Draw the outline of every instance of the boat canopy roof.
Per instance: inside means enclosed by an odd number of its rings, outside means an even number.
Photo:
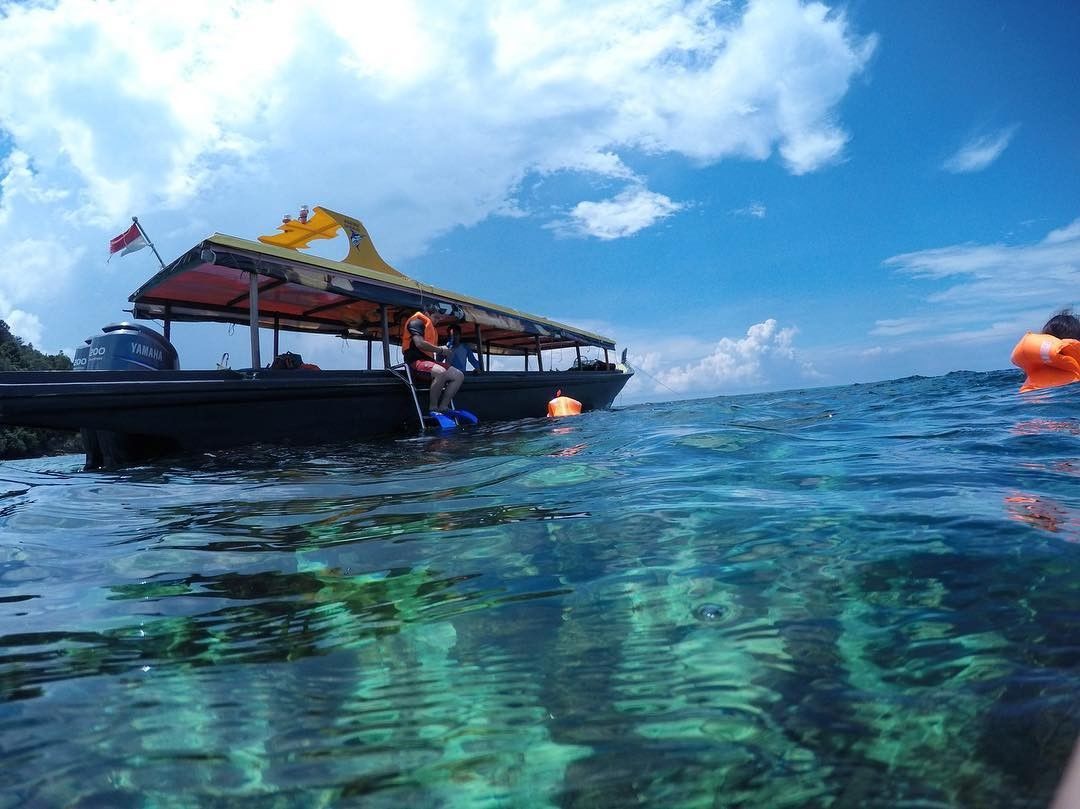
[[[361,221],[317,206],[311,219],[283,221],[278,234],[260,237],[258,242],[215,233],[163,268],[130,296],[135,318],[172,321],[250,323],[251,273],[257,276],[257,307],[260,326],[298,332],[335,334],[350,339],[383,340],[383,306],[386,310],[389,342],[398,344],[405,319],[435,303],[443,313],[458,318],[467,337],[469,323],[479,327],[485,349],[497,354],[527,354],[542,349],[592,346],[613,350],[614,340],[544,318],[427,285],[406,276],[381,259]],[[349,238],[349,254],[340,262],[300,252],[315,239],[333,238],[341,228]]]

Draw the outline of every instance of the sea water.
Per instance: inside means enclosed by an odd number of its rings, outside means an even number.
[[[1020,396],[1017,373],[999,372],[628,407],[562,420],[533,420],[353,445],[284,450],[266,447],[191,457],[114,473],[83,473],[75,456],[0,463],[0,807],[981,807],[1043,807],[1050,801],[1080,727],[1080,388]]]

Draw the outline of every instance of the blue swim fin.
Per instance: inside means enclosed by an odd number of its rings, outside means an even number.
[[[460,409],[446,410],[446,415],[452,418],[457,424],[470,426],[478,424],[478,418],[472,413],[466,410]]]
[[[435,411],[431,411],[425,421],[430,426],[440,430],[447,430],[456,428],[458,426],[456,421],[448,415]]]

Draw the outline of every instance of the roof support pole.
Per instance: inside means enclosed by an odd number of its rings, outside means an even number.
[[[535,340],[537,355],[538,370],[542,372],[544,369],[543,364],[541,344],[540,337],[536,335]]]
[[[608,370],[609,360],[608,348],[604,348],[604,359],[605,369],[603,370]]]
[[[380,304],[380,312],[382,329],[383,363],[383,368],[390,368],[391,364],[390,357],[389,326],[387,306],[384,304]]]
[[[373,342],[370,338],[367,341],[367,370],[371,370],[372,366]]]
[[[577,365],[580,369],[582,363],[581,354],[581,349],[580,345],[575,345],[575,348],[577,360]]]
[[[477,357],[481,364],[481,371],[487,371],[490,360],[489,357],[485,363],[484,353],[484,349],[482,337],[482,333],[480,325],[476,323],[475,330],[475,337],[477,344]]]
[[[259,337],[258,284],[258,275],[252,271],[249,275],[249,320],[251,347],[252,368],[256,370],[261,368]]]
[[[163,325],[164,337],[166,341],[170,341],[171,327],[171,304],[166,303],[164,310],[164,321]]]
[[[280,324],[279,316],[275,315],[274,320],[273,352],[273,356],[276,358],[280,353],[279,346],[279,322]]]

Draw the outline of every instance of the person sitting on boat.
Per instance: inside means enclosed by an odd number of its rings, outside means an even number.
[[[482,371],[478,360],[468,345],[462,342],[461,329],[460,325],[454,324],[449,327],[449,333],[447,345],[451,350],[449,357],[449,365],[465,374],[467,362],[475,371]]]
[[[429,406],[430,411],[442,412],[451,408],[453,398],[464,380],[464,374],[459,370],[439,362],[436,358],[450,356],[451,348],[438,345],[437,323],[447,316],[436,305],[430,305],[423,311],[416,312],[406,320],[401,336],[401,345],[404,359],[414,371],[431,375]]]

